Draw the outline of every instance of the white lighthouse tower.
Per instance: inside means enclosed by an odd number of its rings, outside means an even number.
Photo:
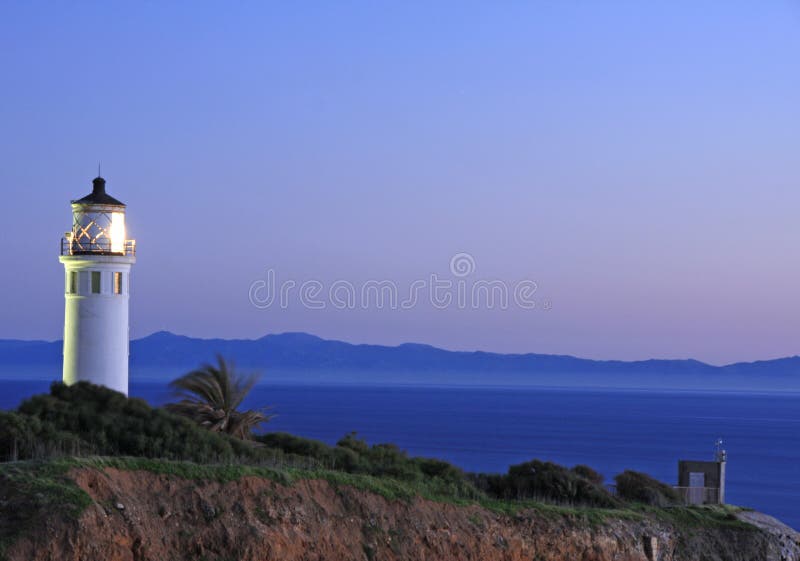
[[[125,216],[125,205],[105,192],[105,179],[98,177],[93,180],[93,193],[72,202],[72,228],[61,241],[60,261],[65,266],[65,317],[63,351],[63,382],[69,385],[82,380],[128,394],[129,326],[129,278],[131,267],[135,260],[135,241],[126,239]]]

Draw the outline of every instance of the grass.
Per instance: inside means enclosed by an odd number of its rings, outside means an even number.
[[[192,462],[163,460],[135,457],[90,457],[88,458],[70,458],[62,461],[70,468],[85,467],[98,469],[113,468],[128,471],[145,471],[153,473],[175,476],[183,479],[216,481],[222,483],[239,480],[244,477],[252,476],[272,480],[289,486],[293,481],[287,470],[281,470],[270,467],[244,464],[200,464]]]
[[[5,520],[0,529],[0,560],[5,560],[8,547],[16,541],[37,527],[37,515],[43,512],[60,513],[75,519],[92,503],[91,498],[66,476],[70,465],[64,461],[50,461],[46,462],[25,462],[0,464],[0,481],[10,489],[7,506],[2,514]]]
[[[40,462],[25,462],[6,464],[0,464],[0,476],[4,479],[13,487],[15,491],[33,499],[37,506],[78,515],[92,503],[88,495],[78,488],[67,476],[67,471],[71,466],[71,462],[63,460]]]
[[[736,514],[744,509],[731,505],[698,505],[689,507],[669,507],[665,508],[639,507],[644,511],[659,520],[680,529],[724,528],[747,531],[757,531],[756,527],[737,518]]]

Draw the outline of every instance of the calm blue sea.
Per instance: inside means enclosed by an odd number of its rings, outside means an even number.
[[[504,472],[509,465],[537,457],[571,466],[582,462],[595,467],[609,479],[624,469],[642,470],[666,482],[675,483],[678,459],[712,459],[714,439],[722,437],[729,454],[728,473],[728,501],[770,513],[798,529],[800,524],[800,394],[690,393],[614,390],[388,387],[258,385],[246,406],[271,405],[277,416],[267,427],[333,443],[346,433],[354,430],[371,443],[394,442],[414,455],[442,458],[471,471]],[[49,383],[39,381],[0,381],[0,408],[13,408],[27,395],[48,391]],[[164,384],[133,383],[130,393],[158,406],[171,397]]]

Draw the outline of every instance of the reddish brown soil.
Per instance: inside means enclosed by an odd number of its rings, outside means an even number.
[[[228,483],[188,480],[155,473],[83,468],[72,471],[71,476],[94,501],[77,520],[54,517],[42,521],[41,530],[21,538],[7,550],[8,561],[83,560],[113,561],[178,560],[260,561],[325,560],[432,560],[641,561],[651,559],[650,542],[656,537],[658,561],[688,561],[704,559],[756,560],[772,558],[771,535],[757,531],[718,530],[682,535],[668,526],[652,521],[617,520],[596,527],[581,519],[527,512],[513,517],[498,514],[476,506],[462,507],[419,499],[411,501],[389,501],[377,495],[347,487],[336,488],[324,481],[308,480],[287,487],[265,479],[251,477]]]

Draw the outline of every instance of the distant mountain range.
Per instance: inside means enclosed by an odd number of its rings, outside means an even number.
[[[218,353],[232,360],[241,368],[263,370],[265,379],[283,383],[457,384],[464,385],[529,385],[695,389],[767,390],[800,390],[800,356],[714,367],[696,360],[600,361],[561,355],[450,351],[427,345],[410,343],[397,346],[354,344],[324,339],[305,333],[272,334],[256,339],[197,339],[162,331],[131,342],[131,379],[170,379],[180,373],[209,361]],[[36,377],[59,378],[62,342],[0,340],[0,378]]]

